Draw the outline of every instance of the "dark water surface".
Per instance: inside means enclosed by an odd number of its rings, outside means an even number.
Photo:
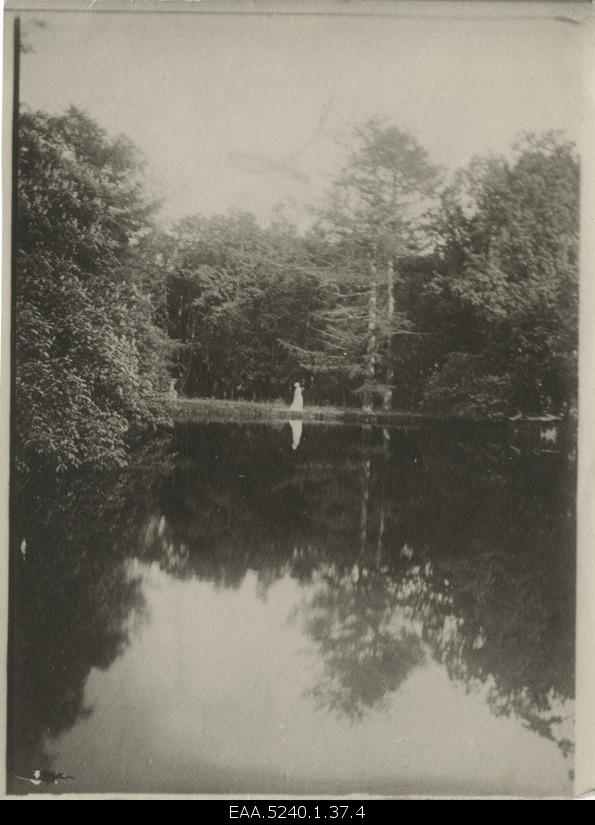
[[[126,471],[69,478],[61,490],[46,478],[20,490],[13,520],[12,636],[9,709],[9,789],[14,793],[40,792],[347,793],[497,793],[562,795],[571,793],[573,725],[575,572],[574,461],[549,436],[539,444],[512,444],[507,433],[483,428],[410,430],[297,424],[220,424],[180,425],[173,438],[148,444]],[[48,787],[24,781],[37,768],[77,777]]]

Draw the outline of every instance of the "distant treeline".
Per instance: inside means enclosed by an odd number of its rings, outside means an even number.
[[[575,404],[577,383],[579,164],[574,147],[555,134],[523,137],[508,157],[479,158],[446,180],[413,136],[375,119],[353,129],[351,152],[308,231],[302,232],[282,217],[263,228],[250,213],[186,217],[166,233],[154,222],[158,207],[145,192],[141,158],[126,138],[111,140],[88,116],[72,108],[61,117],[23,111],[20,120],[15,331],[16,401],[15,429],[17,456],[24,466],[43,463],[60,469],[79,465],[125,463],[130,434],[166,422],[161,401],[173,384],[181,395],[266,401],[289,398],[293,381],[305,383],[306,402],[473,415],[562,412]]]

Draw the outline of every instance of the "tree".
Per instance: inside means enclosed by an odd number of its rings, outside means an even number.
[[[149,229],[153,205],[142,189],[142,164],[133,146],[124,138],[112,140],[88,117],[72,107],[64,116],[52,117],[40,112],[24,112],[20,119],[18,197],[17,264],[15,283],[16,454],[22,467],[47,466],[59,470],[88,463],[121,465],[126,459],[127,436],[131,431],[166,420],[154,397],[167,386],[164,334],[154,325],[155,305],[138,275],[138,242]]]
[[[328,307],[319,317],[323,324],[317,353],[303,353],[304,361],[316,362],[320,370],[342,372],[357,382],[356,390],[368,407],[374,397],[381,397],[386,408],[392,406],[394,373],[393,344],[396,335],[412,332],[408,318],[397,306],[398,267],[401,260],[422,246],[424,237],[423,216],[436,189],[439,171],[430,162],[426,152],[410,134],[374,119],[354,129],[355,146],[346,165],[333,183],[326,208],[321,211],[317,232],[326,238],[330,248],[330,280],[334,287]]]
[[[436,231],[440,258],[425,297],[433,307],[434,321],[442,339],[444,354],[426,393],[428,403],[457,409],[537,412],[560,411],[576,399],[577,365],[579,166],[573,145],[561,141],[558,135],[550,133],[540,137],[528,136],[516,145],[512,161],[501,158],[477,159],[458,175],[444,197]]]
[[[172,230],[167,253],[169,331],[177,346],[181,391],[186,394],[230,398],[270,399],[286,393],[294,376],[298,377],[300,369],[297,360],[279,341],[289,330],[297,343],[307,343],[311,308],[317,299],[318,281],[311,275],[306,247],[293,226],[284,222],[277,222],[263,229],[250,213],[235,212],[209,218],[198,215],[181,220]]]

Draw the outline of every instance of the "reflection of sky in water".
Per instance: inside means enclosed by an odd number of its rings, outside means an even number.
[[[560,450],[543,452],[539,440],[482,431],[460,433],[455,428],[409,431],[293,423],[251,426],[223,424],[178,426],[173,441],[147,447],[124,474],[82,474],[65,492],[48,483],[43,497],[22,493],[15,533],[28,541],[25,559],[16,546],[15,645],[11,671],[14,698],[9,717],[9,779],[13,792],[99,791],[309,794],[370,793],[491,793],[561,795],[571,793],[575,591],[573,465]],[[35,768],[66,772],[78,779],[37,788],[15,777],[30,775]]]
[[[556,795],[569,792],[568,763],[554,743],[523,727],[518,718],[494,716],[486,703],[486,685],[467,693],[462,685],[449,680],[446,669],[428,656],[383,703],[357,722],[317,707],[308,693],[321,674],[322,665],[312,641],[304,634],[303,609],[320,585],[301,585],[287,576],[272,584],[263,596],[254,573],[248,573],[238,589],[222,589],[196,579],[176,580],[154,566],[140,566],[147,609],[146,620],[135,627],[129,648],[106,671],[92,670],[85,688],[85,704],[93,708],[92,714],[49,745],[61,764],[68,764],[79,780],[69,791],[119,790],[196,792],[379,793],[495,793]],[[557,710],[567,716],[570,703]]]

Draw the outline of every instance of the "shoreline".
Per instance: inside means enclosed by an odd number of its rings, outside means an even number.
[[[346,424],[365,424],[387,426],[418,426],[442,424],[462,424],[480,426],[505,426],[510,420],[504,416],[485,418],[457,415],[446,415],[387,410],[367,411],[357,408],[344,408],[329,406],[305,406],[302,412],[291,411],[289,405],[273,402],[257,402],[202,398],[180,398],[168,400],[167,405],[170,412],[175,421],[242,421],[246,423],[260,423],[268,421],[295,421]]]

